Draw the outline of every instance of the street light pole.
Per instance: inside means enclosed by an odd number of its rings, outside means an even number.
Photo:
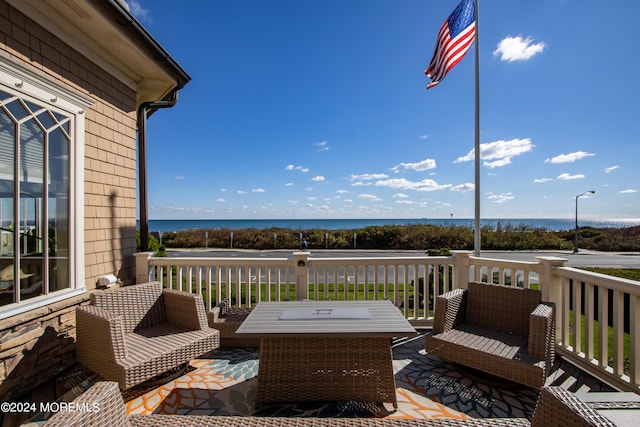
[[[573,253],[577,253],[579,252],[578,247],[578,234],[579,230],[578,221],[578,199],[583,196],[587,194],[594,194],[597,192],[594,190],[590,190],[575,196],[575,231],[574,248]]]

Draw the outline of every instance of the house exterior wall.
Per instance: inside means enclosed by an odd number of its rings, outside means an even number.
[[[84,224],[84,253],[85,263],[85,283],[77,283],[77,287],[86,287],[89,291],[95,289],[97,278],[107,274],[114,274],[126,284],[135,282],[135,268],[133,254],[136,249],[136,91],[121,82],[8,4],[4,0],[0,0],[0,54],[35,69],[41,74],[93,99],[95,103],[85,111],[84,182],[84,219],[77,219]],[[89,298],[86,294],[0,320],[0,401],[7,401],[50,377],[74,362],[75,307],[86,302]]]

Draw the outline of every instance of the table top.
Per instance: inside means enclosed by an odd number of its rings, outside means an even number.
[[[627,426],[632,427],[636,427],[640,419],[640,396],[631,392],[592,392],[588,393],[576,393],[576,397],[593,407],[597,412],[612,421],[616,426],[623,427]]]
[[[417,332],[403,316],[401,312],[388,300],[370,300],[366,301],[307,301],[259,302],[236,331],[237,335],[248,338],[303,337],[408,337],[416,336]]]

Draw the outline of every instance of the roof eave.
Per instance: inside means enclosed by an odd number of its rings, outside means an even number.
[[[94,61],[99,66],[136,91],[136,108],[146,102],[170,99],[192,79],[189,75],[135,18],[121,1],[114,0],[5,0],[73,48]]]

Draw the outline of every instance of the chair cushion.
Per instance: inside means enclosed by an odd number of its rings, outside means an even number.
[[[535,363],[536,361],[527,353],[528,343],[527,336],[506,333],[490,328],[483,327],[476,325],[465,323],[448,332],[443,334],[439,334],[439,338],[458,345],[463,345],[468,348],[506,359],[517,360],[526,363]]]
[[[209,328],[194,331],[174,324],[164,323],[135,333],[127,334],[125,338],[128,354],[127,358],[119,362],[121,369],[118,373],[118,380],[121,384],[121,389],[126,389],[187,362],[219,347],[219,331]]]
[[[520,335],[505,333],[493,329],[465,323],[448,332],[426,337],[426,350],[429,354],[500,377],[539,389],[543,386],[546,376],[546,362],[531,357],[527,351],[527,338]]]
[[[206,345],[210,337],[219,334],[216,330],[209,328],[202,330],[190,330],[174,324],[167,323],[163,323],[125,336],[126,347],[129,355],[126,360],[126,363],[135,366],[145,361],[162,358],[171,353],[187,348],[194,347],[195,357],[214,349],[213,343],[211,346]],[[200,347],[199,343],[205,343],[204,347]]]

